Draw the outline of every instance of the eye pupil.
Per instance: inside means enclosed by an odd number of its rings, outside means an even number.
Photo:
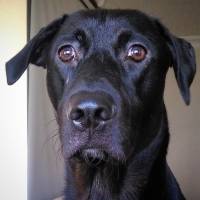
[[[58,52],[59,57],[62,62],[69,62],[73,60],[75,58],[76,54],[75,50],[72,46],[68,45],[61,47]]]
[[[133,54],[137,55],[135,56],[140,56],[142,52],[141,51],[140,49],[134,49],[133,52]]]
[[[136,62],[140,62],[145,59],[146,55],[146,50],[143,46],[137,45],[133,45],[128,51],[128,58],[129,58],[134,61]]]

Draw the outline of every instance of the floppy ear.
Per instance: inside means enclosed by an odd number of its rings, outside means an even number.
[[[173,68],[178,85],[179,88],[182,96],[187,106],[190,102],[190,92],[189,88],[193,80],[194,76],[196,72],[196,67],[195,54],[194,49],[190,43],[183,39],[176,37],[169,32],[157,19],[156,22],[165,38],[169,47],[171,54],[171,64]]]
[[[7,82],[10,86],[11,85],[17,81],[21,76],[27,68],[30,62],[31,63],[39,66],[43,66],[45,69],[45,59],[44,61],[45,56],[45,52],[44,50],[48,45],[51,40],[58,31],[60,27],[63,23],[66,17],[66,15],[63,16],[63,17],[56,20],[40,30],[38,34],[31,39],[21,51],[6,63],[6,68]]]

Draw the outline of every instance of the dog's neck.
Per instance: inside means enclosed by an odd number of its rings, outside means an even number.
[[[152,189],[154,182],[159,183],[160,176],[159,171],[166,171],[162,168],[166,167],[166,162],[165,160],[169,134],[168,133],[167,120],[166,116],[165,107],[163,107],[162,117],[158,117],[156,122],[158,125],[156,131],[154,127],[146,127],[145,131],[152,129],[157,132],[155,138],[150,142],[148,146],[134,156],[132,160],[128,160],[126,164],[113,165],[112,163],[108,164],[103,168],[91,168],[86,164],[74,161],[71,162],[66,165],[68,167],[67,172],[66,200],[98,200],[102,199],[107,200],[117,199],[122,200],[136,200],[145,198],[140,196],[146,190],[148,184],[147,179],[149,182],[149,176],[153,173],[154,169],[158,170],[156,173],[156,177],[152,178],[157,179],[150,184]],[[149,124],[150,125],[154,124],[151,121]],[[68,194],[73,195],[74,196],[68,196]],[[71,190],[75,190],[72,193]]]

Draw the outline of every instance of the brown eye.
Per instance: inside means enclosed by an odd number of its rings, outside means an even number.
[[[76,56],[76,53],[74,48],[70,45],[66,45],[66,46],[61,47],[58,52],[58,55],[61,61],[64,62],[69,62],[73,60]]]
[[[128,58],[129,58],[136,62],[140,62],[145,59],[147,51],[146,50],[143,46],[135,44],[136,45],[131,46],[128,51],[128,56],[127,54]]]

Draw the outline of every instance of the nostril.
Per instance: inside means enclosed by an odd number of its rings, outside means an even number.
[[[84,111],[83,110],[79,108],[74,108],[76,109],[72,109],[72,111],[70,113],[70,119],[73,120],[77,121],[84,117]]]
[[[111,113],[106,108],[102,107],[101,107],[99,108],[98,108],[95,110],[94,117],[97,119],[105,121],[110,119],[111,117]]]

